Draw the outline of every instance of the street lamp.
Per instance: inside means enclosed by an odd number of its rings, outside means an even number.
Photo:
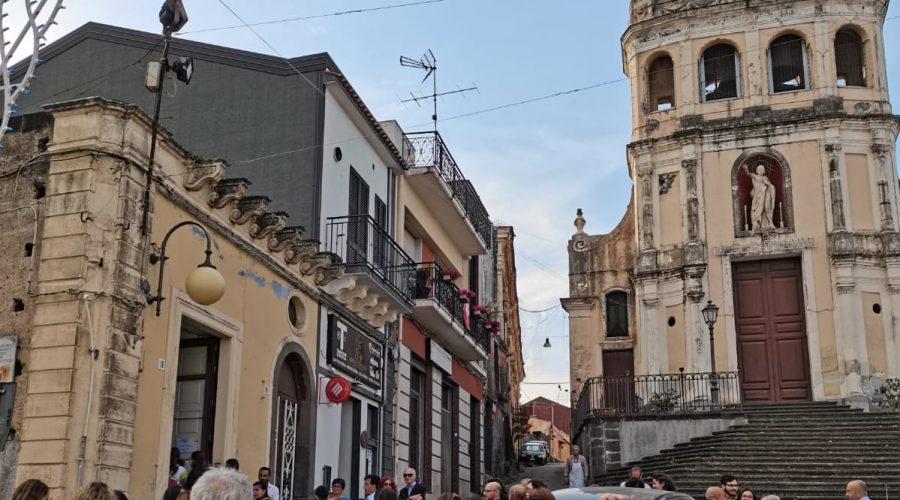
[[[205,260],[186,277],[185,290],[191,299],[201,305],[209,305],[218,301],[225,294],[225,279],[212,263],[210,257],[212,253],[211,248],[211,239],[206,229],[201,225],[192,221],[183,221],[170,228],[164,237],[159,255],[152,254],[149,259],[151,264],[160,263],[157,291],[155,295],[148,295],[147,300],[148,304],[156,303],[156,316],[160,316],[161,302],[166,299],[162,295],[162,290],[165,262],[169,258],[166,254],[167,244],[170,236],[178,229],[184,226],[189,225],[196,227],[202,232],[206,240]]]
[[[545,340],[545,342],[543,345],[544,348],[550,348],[552,347],[548,336]]]
[[[719,308],[709,299],[707,304],[701,311],[703,318],[709,329],[710,345],[710,381],[711,399],[713,404],[718,404],[719,400],[719,393],[718,382],[716,372],[715,359],[714,327],[717,317]]]

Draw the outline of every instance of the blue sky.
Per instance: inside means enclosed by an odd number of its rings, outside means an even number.
[[[446,118],[566,90],[623,78],[619,39],[627,24],[627,0],[445,0],[431,4],[256,27],[257,32],[283,56],[290,57],[319,52],[329,52],[379,120],[397,119],[407,131],[430,128],[430,108],[400,103],[401,98],[430,91],[421,85],[421,73],[398,65],[400,55],[418,57],[428,48],[437,55],[441,90],[477,85],[480,92],[448,97],[439,102],[439,114]],[[629,84],[623,81],[557,98],[444,122],[438,126],[465,175],[473,181],[495,223],[515,226],[520,306],[534,310],[554,308],[542,313],[521,312],[527,381],[550,383],[524,386],[525,399],[541,396],[568,403],[568,395],[556,389],[559,381],[567,388],[568,364],[567,320],[557,298],[568,295],[566,242],[574,230],[572,223],[576,208],[584,208],[588,233],[605,233],[615,226],[624,213],[632,184],[626,172],[625,148],[630,134]],[[66,7],[47,37],[51,41],[89,20],[155,32],[159,31],[157,16],[161,0],[66,0]],[[274,52],[246,28],[205,32],[197,30],[240,24],[218,0],[184,0],[191,21],[183,30],[185,38],[265,53]],[[224,0],[249,23],[413,2],[417,0],[259,0],[255,2]],[[885,24],[886,53],[893,96],[900,90],[900,18]],[[900,16],[896,1],[890,8],[888,17]],[[552,348],[542,348],[545,337],[551,337]]]

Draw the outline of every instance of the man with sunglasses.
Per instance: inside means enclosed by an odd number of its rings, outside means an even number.
[[[408,468],[404,471],[403,475],[405,486],[399,493],[400,500],[424,500],[426,495],[425,487],[417,482],[417,475],[415,469]]]

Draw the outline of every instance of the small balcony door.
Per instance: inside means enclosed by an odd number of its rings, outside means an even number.
[[[368,230],[367,218],[368,214],[369,187],[352,167],[350,173],[349,200],[348,213],[349,217],[346,258],[347,264],[363,264],[367,262]]]

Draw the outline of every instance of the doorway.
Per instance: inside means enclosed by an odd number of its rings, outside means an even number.
[[[458,394],[455,386],[446,383],[442,386],[441,409],[441,439],[442,443],[441,460],[441,475],[442,491],[449,492],[458,492],[458,453]]]
[[[627,413],[635,403],[634,375],[634,352],[631,348],[623,350],[603,350],[602,355],[603,386],[604,406],[619,413]]]
[[[790,258],[733,263],[733,271],[738,360],[742,376],[742,388],[743,400],[749,402],[775,402],[806,401],[811,399],[811,389],[807,339],[805,327],[805,313],[801,262],[800,258]]]
[[[172,446],[177,447],[182,459],[189,460],[194,452],[200,451],[208,464],[211,460],[214,442],[218,367],[220,342],[218,338],[193,328],[186,321],[180,335],[173,424]]]

